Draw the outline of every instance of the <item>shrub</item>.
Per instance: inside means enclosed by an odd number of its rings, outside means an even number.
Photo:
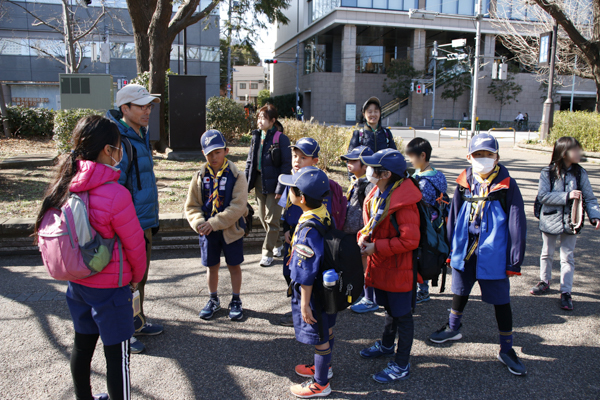
[[[553,145],[556,140],[563,136],[571,136],[577,139],[581,144],[585,151],[600,152],[600,114],[594,112],[576,111],[574,112],[564,111],[554,113],[554,122],[547,143]]]
[[[54,121],[54,134],[53,139],[56,143],[59,153],[66,153],[72,149],[72,132],[77,123],[80,119],[90,115],[101,115],[105,114],[101,111],[89,109],[72,109],[68,110],[60,110],[55,112]]]
[[[295,101],[295,92],[284,95],[276,96],[267,99],[266,103],[267,102],[274,105],[277,109],[280,117],[283,118],[294,117],[296,104]],[[302,107],[302,101],[303,97],[301,93],[298,104]]]
[[[246,116],[243,106],[237,103],[232,99],[224,97],[215,97],[210,97],[207,103],[206,121],[207,129],[215,129],[220,131],[225,137],[227,141],[233,141],[241,137],[250,130],[251,122]]]
[[[260,107],[264,106],[267,102],[272,103],[273,103],[273,99],[269,90],[267,89],[262,89],[264,90],[259,91],[257,98],[258,106]]]
[[[9,106],[7,109],[7,119],[11,128],[13,136],[27,137],[38,136],[49,136],[52,134],[53,126],[54,111],[49,109],[41,108],[31,108],[20,106]],[[0,115],[0,123],[4,120]]]
[[[340,156],[346,153],[349,142],[353,132],[353,128],[342,127],[308,122],[304,122],[291,118],[285,118],[280,120],[284,128],[284,133],[289,137],[291,142],[294,143],[302,137],[310,137],[314,139],[318,142],[320,147],[318,167],[326,171],[330,170],[330,167],[341,164]]]

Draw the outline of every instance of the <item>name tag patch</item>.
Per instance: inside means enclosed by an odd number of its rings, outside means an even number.
[[[298,244],[294,246],[299,255],[309,258],[313,257],[315,253],[314,252],[309,246],[301,244]]]

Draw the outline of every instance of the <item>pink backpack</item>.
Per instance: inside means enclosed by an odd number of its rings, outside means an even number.
[[[60,209],[52,208],[45,213],[38,232],[38,246],[42,256],[43,262],[49,273],[54,279],[71,281],[86,278],[103,270],[111,260],[115,241],[118,242],[120,264],[119,281],[119,287],[122,286],[123,265],[122,246],[118,236],[108,239],[104,239],[93,229],[90,223],[88,214],[89,200],[88,192],[81,192],[77,194],[73,193]]]

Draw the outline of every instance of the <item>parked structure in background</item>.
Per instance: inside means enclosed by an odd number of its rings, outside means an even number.
[[[433,94],[433,42],[450,43],[456,39],[466,39],[466,48],[475,49],[475,28],[474,17],[477,0],[458,0],[454,1],[432,0],[290,0],[290,8],[284,11],[290,22],[287,26],[278,26],[274,57],[281,63],[271,67],[273,96],[295,92],[295,67],[280,62],[295,60],[296,41],[300,39],[300,55],[303,67],[299,87],[302,94],[305,118],[330,123],[346,123],[351,111],[356,110],[354,120],[359,123],[361,104],[370,96],[378,96],[383,104],[384,123],[391,125],[438,126],[455,115],[471,114],[471,81],[468,89],[455,100],[442,98],[443,88],[449,81],[465,74],[469,76],[470,65],[462,60],[448,60],[438,63],[435,97],[435,121],[431,121]],[[525,103],[530,116],[530,127],[541,120],[543,103],[540,99],[542,92],[535,76],[517,63],[510,52],[495,37],[502,32],[489,20],[489,10],[494,9],[506,18],[527,20],[527,10],[512,10],[510,0],[484,0],[481,25],[481,68],[478,72],[478,119],[497,121],[499,105],[494,96],[488,93],[495,58],[506,57],[508,71],[523,89],[516,102],[504,106],[503,115],[515,115]],[[387,69],[391,62],[408,58],[415,69],[423,72],[423,79],[417,81],[407,98],[395,99],[383,90]],[[576,104],[593,104],[595,89],[594,81],[577,79],[575,91]],[[557,100],[569,107],[571,90],[570,77],[568,87],[557,91]]]
[[[60,109],[59,73],[65,72],[65,66],[43,54],[30,45],[42,46],[55,54],[64,58],[65,47],[60,34],[43,25],[33,26],[34,19],[21,8],[4,1],[6,13],[0,20],[0,82],[4,84],[4,96],[8,104]],[[82,50],[77,49],[77,57],[81,52],[82,59],[78,73],[111,74],[114,84],[135,78],[137,74],[135,49],[131,23],[125,0],[106,0],[104,3],[107,13],[81,44]],[[191,75],[206,75],[206,97],[219,96],[219,21],[218,8],[212,15],[201,22],[187,28],[187,72]],[[62,15],[62,0],[37,0],[18,2],[24,7],[43,18],[51,18],[57,15]],[[172,45],[170,67],[173,72],[183,74],[184,43],[182,32]],[[88,19],[88,9],[78,5],[73,1],[74,19]],[[89,8],[101,8],[100,0],[92,0]],[[206,7],[210,0],[201,0],[200,8]],[[179,5],[173,5],[175,11]]]
[[[232,97],[236,102],[244,105],[249,104],[256,105],[259,92],[267,87],[267,79],[266,68],[262,66],[233,66],[232,81]]]

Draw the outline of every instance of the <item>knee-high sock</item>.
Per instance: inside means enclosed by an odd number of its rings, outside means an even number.
[[[509,303],[502,305],[495,305],[495,309],[496,317],[498,325],[499,332],[500,350],[502,353],[506,353],[512,349],[513,342],[512,323],[512,312],[511,307]]]
[[[70,365],[72,377],[74,385],[76,400],[88,400],[92,399],[92,395],[90,379],[91,362],[99,335],[97,334],[83,334],[75,332],[75,336],[73,349],[70,360]]]
[[[374,301],[374,289],[371,287],[366,287],[365,285],[363,293],[364,298],[372,302]]]
[[[130,387],[130,362],[129,358],[130,352],[130,342],[127,340],[117,344],[108,346],[104,346],[104,350],[107,366],[107,385],[109,396],[111,400],[131,400]]]
[[[315,373],[314,378],[317,383],[321,385],[326,385],[328,382],[328,378],[327,378],[332,356],[331,348],[328,348],[324,350],[315,350],[314,361],[315,369]]]
[[[460,330],[461,321],[463,312],[466,305],[468,301],[468,296],[453,295],[452,308],[449,317],[449,327],[454,331]]]

